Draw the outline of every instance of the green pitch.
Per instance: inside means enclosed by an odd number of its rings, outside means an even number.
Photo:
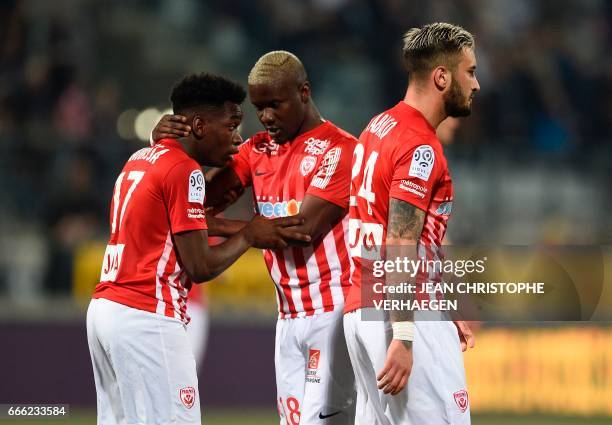
[[[538,416],[494,415],[472,415],[472,425],[608,425],[612,424],[612,418],[585,418]],[[259,410],[239,411],[211,409],[204,414],[203,425],[278,425],[278,417],[274,411]],[[10,424],[19,425],[95,425],[96,421],[94,412],[72,412],[70,417],[62,420],[47,420],[33,421],[21,419],[8,421],[0,419],[0,425]]]

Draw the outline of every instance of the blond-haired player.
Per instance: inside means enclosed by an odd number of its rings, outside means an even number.
[[[311,236],[313,243],[277,250],[264,250],[264,258],[276,287],[279,315],[276,329],[275,360],[278,408],[282,424],[294,425],[325,424],[351,425],[354,420],[354,379],[342,328],[342,311],[349,285],[348,228],[348,215],[351,160],[356,139],[321,116],[311,97],[311,89],[304,66],[296,56],[287,51],[274,51],[261,56],[249,73],[248,88],[250,99],[265,130],[254,135],[243,144],[231,164],[209,178],[206,204],[221,210],[226,206],[224,195],[231,191],[239,192],[248,186],[252,188],[257,214],[270,218],[295,215],[306,220],[298,229]],[[164,116],[154,131],[154,139],[189,133],[189,128],[180,124],[181,117]]]

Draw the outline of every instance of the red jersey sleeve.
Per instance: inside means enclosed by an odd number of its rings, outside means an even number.
[[[252,149],[252,139],[247,139],[239,148],[239,152],[233,156],[232,160],[229,165],[233,170],[238,177],[244,187],[247,187],[251,185],[251,169],[249,159],[249,155]]]
[[[438,158],[435,150],[430,143],[423,141],[418,141],[414,143],[406,143],[400,144],[396,150],[392,160],[393,174],[390,189],[389,196],[409,203],[422,210],[427,211],[432,195],[434,187],[440,175],[440,165],[443,158]]]
[[[172,234],[194,230],[203,230],[208,229],[204,209],[205,186],[204,175],[201,169],[194,161],[186,160],[178,163],[168,172],[162,184],[164,198],[166,202],[170,225]]]
[[[317,170],[305,194],[310,194],[318,197],[344,208],[348,208],[349,200],[351,177],[351,165],[353,152],[356,142],[348,139],[330,146],[320,162]]]

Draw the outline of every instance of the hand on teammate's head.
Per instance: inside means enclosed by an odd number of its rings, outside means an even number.
[[[152,133],[153,140],[156,142],[166,138],[171,138],[175,139],[188,136],[191,131],[191,127],[186,124],[187,118],[181,115],[164,114],[155,127]]]

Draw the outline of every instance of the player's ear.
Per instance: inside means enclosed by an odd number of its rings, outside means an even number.
[[[206,132],[207,123],[205,119],[201,116],[196,114],[193,118],[191,126],[194,137],[198,139],[202,139],[204,136]]]
[[[448,69],[443,66],[439,66],[434,69],[433,74],[433,80],[436,87],[439,91],[445,91],[448,86],[449,88],[451,81],[451,75]]]
[[[304,82],[300,88],[300,98],[303,103],[307,103],[310,98],[311,93],[311,89],[309,81],[308,80]]]

